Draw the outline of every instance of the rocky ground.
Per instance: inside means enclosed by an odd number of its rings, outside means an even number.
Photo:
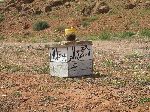
[[[4,43],[0,45],[0,58],[1,56],[0,67],[0,112],[49,112],[53,111],[68,112],[90,112],[88,111],[97,112],[150,112],[150,40],[122,40],[120,41],[103,41],[93,42],[94,56],[94,75],[89,77],[69,78],[63,78],[51,77],[49,73],[49,65],[48,48],[47,48],[50,43],[40,44],[20,44]]]
[[[4,2],[0,1],[0,112],[60,112],[129,112],[150,112],[150,39],[149,41],[150,33],[150,0],[4,0]],[[106,40],[104,41],[93,41],[94,59],[94,74],[88,77],[64,78],[51,77],[49,69],[49,52],[48,47],[52,41],[59,41],[64,40],[64,29],[72,26],[77,29],[77,35],[79,40]],[[35,23],[40,21],[44,21],[47,26],[44,30],[36,31],[34,28]]]

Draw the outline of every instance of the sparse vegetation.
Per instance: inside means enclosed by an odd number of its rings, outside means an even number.
[[[6,38],[2,35],[0,35],[0,41],[6,40],[4,39]]]
[[[50,65],[44,65],[40,66],[36,66],[32,67],[32,69],[31,73],[32,71],[37,73],[40,74],[49,74],[50,71],[49,66]]]
[[[0,74],[1,84],[0,88],[6,93],[2,96],[9,99],[8,94],[11,94],[15,100],[18,99],[23,102],[29,99],[30,101],[34,99],[34,106],[39,105],[44,108],[50,108],[57,107],[60,111],[59,107],[62,106],[57,102],[67,102],[67,104],[70,104],[69,107],[73,107],[74,103],[70,102],[73,99],[77,99],[82,97],[82,100],[86,101],[90,109],[91,107],[90,103],[94,103],[92,106],[100,106],[103,104],[95,99],[100,97],[102,101],[111,102],[113,101],[111,100],[118,101],[110,106],[120,104],[120,106],[113,108],[114,110],[118,109],[121,112],[120,107],[122,107],[126,110],[134,110],[136,107],[145,109],[147,107],[141,107],[142,104],[149,105],[149,98],[148,94],[150,82],[150,78],[148,69],[149,63],[145,60],[149,60],[149,55],[147,51],[150,49],[145,49],[146,44],[135,44],[131,46],[129,45],[135,40],[131,40],[124,44],[121,40],[117,41],[101,42],[93,42],[94,46],[93,47],[94,53],[93,51],[94,62],[93,66],[94,74],[90,76],[85,77],[71,78],[59,78],[50,76],[49,66],[48,47],[40,46],[42,44],[34,44],[30,46],[7,46],[1,45],[0,48],[0,64],[0,72],[2,72],[2,76]],[[18,58],[23,67],[15,66],[18,62]],[[140,48],[144,48],[143,53],[139,52]],[[10,111],[14,109],[18,110],[18,108],[11,108]],[[66,101],[66,96],[70,99]],[[8,63],[4,62],[7,58]],[[120,47],[118,50],[118,45],[122,45]],[[80,90],[83,95],[79,94]],[[77,101],[77,105],[81,104]],[[8,104],[6,102],[3,106]],[[26,93],[28,97],[26,99]],[[50,105],[54,103],[56,105]],[[63,98],[66,94],[65,99]],[[29,104],[28,101],[25,103]],[[30,111],[31,109],[26,108]],[[136,49],[136,51],[132,50]],[[12,64],[8,64],[11,62]],[[90,101],[94,100],[94,102]],[[1,105],[1,99],[0,102]]]
[[[15,91],[13,94],[14,97],[21,97],[22,95],[20,91]]]
[[[140,33],[141,36],[148,38],[150,38],[150,29],[143,29]]]
[[[103,32],[98,35],[98,39],[103,40],[110,40],[111,38],[111,33],[110,33],[106,31]]]
[[[114,65],[114,62],[111,60],[106,59],[103,63],[102,61],[102,65],[106,67],[110,67]]]
[[[39,101],[41,103],[49,103],[53,102],[57,100],[55,97],[49,96],[43,96],[45,97],[41,97]]]
[[[4,71],[14,73],[14,72],[23,71],[24,70],[22,66],[17,65],[13,64],[6,64],[4,65],[0,65],[0,72]]]
[[[137,75],[137,77],[136,75],[134,79],[136,83],[137,84],[143,86],[149,85],[150,83],[150,76]]]
[[[143,103],[142,104],[150,102],[150,98],[148,97],[143,97],[145,98],[140,98],[139,101],[139,103]]]
[[[126,81],[124,80],[118,79],[120,78],[114,78],[116,79],[112,79],[110,83],[116,88],[119,88],[127,86],[126,85]]]
[[[104,31],[102,32],[97,35],[90,35],[87,37],[89,41],[90,40],[111,40],[126,39],[130,39],[134,38],[134,37],[136,33],[128,31],[127,33],[127,31],[118,33],[111,33],[108,31]],[[148,31],[144,33],[147,33],[145,34],[148,38],[149,33],[148,35]]]
[[[90,40],[111,40],[112,38],[111,33],[107,32],[109,31],[106,31],[102,32],[97,35],[90,35],[87,37],[89,41]]]
[[[87,17],[82,19],[81,24],[84,28],[85,27],[89,26],[91,22],[93,22],[98,19],[98,16],[90,16],[92,17]]]
[[[145,55],[141,55],[141,54],[137,52],[133,52],[133,53],[126,55],[125,57],[129,59],[132,58],[136,59],[139,58],[143,58],[144,56]]]
[[[55,28],[56,33],[57,32],[64,32],[64,31],[66,27],[65,25],[61,25]]]
[[[40,21],[36,22],[33,26],[33,28],[36,32],[37,31],[43,30],[49,27],[48,23],[45,21]]]
[[[120,38],[124,39],[131,38],[134,34],[135,36],[135,33],[128,31],[124,31],[126,32],[122,32],[118,34],[117,33],[118,38]]]
[[[1,23],[4,19],[4,15],[2,14],[0,14],[0,21]]]
[[[54,37],[54,42],[61,42],[62,40],[62,38],[60,37],[56,37],[55,39]]]
[[[5,0],[6,2],[0,4],[0,112],[47,112],[51,111],[55,112],[59,111],[64,112],[84,111],[91,112],[95,111],[100,112],[128,112],[132,111],[143,112],[149,112],[150,102],[150,62],[149,64],[150,56],[150,19],[149,0],[67,0]],[[50,42],[54,42],[62,43],[59,41],[66,40],[64,33],[64,29],[69,27],[72,26],[77,29],[77,39],[82,40],[95,40],[92,47],[93,67],[89,70],[93,69],[93,75],[70,78],[60,78],[51,76],[49,67],[50,57],[49,47],[53,44]],[[71,58],[73,62],[68,62],[72,65],[67,67],[75,72],[78,65],[73,58],[77,59],[79,63],[84,64],[84,61],[79,59],[78,57],[89,59],[88,47],[86,47],[80,50],[70,47],[68,48],[76,51],[66,57]],[[66,56],[63,52],[59,52],[59,49],[55,49],[58,51],[56,59],[60,56],[64,59]],[[85,66],[89,67],[89,63],[86,61]],[[135,4],[130,3],[127,1],[136,2]],[[57,72],[54,68],[53,73]],[[53,52],[53,58],[56,52]],[[127,5],[128,9],[125,9]],[[73,43],[74,46],[77,43]]]

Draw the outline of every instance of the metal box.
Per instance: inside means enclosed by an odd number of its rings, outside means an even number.
[[[92,42],[90,41],[75,41],[77,42],[63,41],[65,42],[56,43],[58,44],[53,44],[50,48],[50,73],[52,76],[65,77],[74,77],[79,76],[92,75],[93,73],[93,59]]]

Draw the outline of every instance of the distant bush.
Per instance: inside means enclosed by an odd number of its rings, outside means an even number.
[[[143,29],[140,33],[140,35],[146,37],[150,38],[150,29]]]
[[[5,37],[2,35],[0,35],[0,41],[5,40]]]
[[[105,31],[101,33],[100,34],[98,37],[98,39],[103,40],[110,40],[111,38],[111,33]]]
[[[2,14],[0,14],[0,21],[1,23],[4,19],[4,15]]]
[[[49,27],[48,23],[45,21],[40,21],[36,22],[33,26],[33,28],[36,32],[37,31],[43,30]]]

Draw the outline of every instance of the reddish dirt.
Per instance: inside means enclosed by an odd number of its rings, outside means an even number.
[[[48,67],[48,53],[47,44],[7,44],[5,43],[0,46],[1,65],[0,80],[0,112],[53,112],[57,111],[64,112],[64,111],[87,112],[91,111],[94,112],[149,112],[150,110],[150,70],[149,66],[150,60],[150,42],[147,40],[124,40],[120,41],[104,41],[94,42],[93,48],[94,50],[94,73],[95,75],[87,77],[71,78],[63,78],[51,77],[49,74],[49,70],[42,69],[46,63]],[[20,65],[21,67],[17,69],[15,65]]]
[[[5,0],[5,2],[0,4],[0,81],[0,112],[59,112],[150,112],[150,41],[145,39],[104,41],[94,42],[93,48],[94,52],[94,75],[87,77],[65,78],[51,77],[49,73],[49,52],[48,47],[50,43],[47,43],[48,42],[56,40],[64,37],[64,29],[73,26],[78,30],[77,34],[80,40],[85,36],[98,34],[101,32],[106,31],[114,33],[128,31],[137,32],[143,29],[150,29],[150,4],[149,0],[105,0],[105,3],[102,3],[98,10],[106,13],[93,14],[97,12],[96,8],[102,0],[95,0],[97,5],[93,5],[92,0],[23,0]],[[33,24],[38,21],[47,21],[50,27],[44,30],[38,31],[33,31]],[[89,13],[87,16],[80,13],[85,9],[85,14]],[[46,43],[31,44],[35,42],[40,42],[46,42]],[[13,43],[15,42],[25,42],[23,43]],[[103,8],[107,10],[102,10]]]
[[[47,41],[50,41],[54,39],[58,36],[62,37],[64,33],[63,30],[68,27],[72,26],[76,27],[78,31],[78,35],[80,38],[84,35],[98,34],[99,33],[103,31],[117,32],[126,31],[131,31],[136,32],[142,29],[149,28],[150,28],[150,17],[149,12],[150,14],[148,0],[134,0],[138,2],[134,2],[131,0],[131,2],[126,3],[126,0],[121,1],[119,0],[106,0],[105,4],[109,6],[110,8],[108,12],[103,14],[92,14],[84,16],[81,13],[83,9],[86,5],[87,4],[91,5],[93,2],[89,0],[89,4],[87,1],[79,0],[73,0],[71,3],[70,0],[63,0],[64,2],[62,4],[56,3],[58,2],[51,4],[52,0],[44,1],[39,0],[35,0],[31,3],[27,3],[23,0],[18,0],[15,2],[12,0],[4,0],[7,2],[1,3],[0,4],[0,12],[4,15],[4,19],[0,24],[0,34],[4,36],[5,36],[5,40],[11,42],[18,41],[17,38],[22,37],[27,37],[25,36],[40,38],[44,37],[48,38]],[[48,22],[50,26],[48,29],[38,32],[33,30],[33,24],[39,20],[46,21]],[[132,9],[125,9],[126,5],[130,5],[131,4],[135,4],[136,6]],[[96,16],[96,19],[89,22],[85,23],[84,18],[95,18]],[[47,6],[51,6],[52,10],[50,11],[45,11],[45,10]],[[85,25],[83,24],[89,24],[85,27],[82,27]],[[57,29],[61,29],[58,32]],[[57,0],[57,1],[61,1],[62,0]],[[39,11],[40,13],[37,12]]]

